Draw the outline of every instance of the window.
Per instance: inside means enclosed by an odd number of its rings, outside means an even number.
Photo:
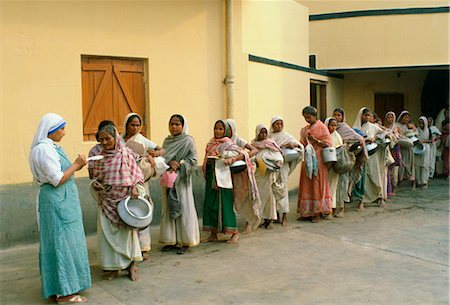
[[[310,81],[310,105],[314,107],[318,110],[318,118],[322,120],[326,118],[327,111],[326,104],[327,100],[326,99],[326,83],[321,81],[311,80]]]

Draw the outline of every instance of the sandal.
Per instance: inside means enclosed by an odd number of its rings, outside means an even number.
[[[56,298],[57,304],[62,304],[79,303],[85,303],[87,302],[87,298],[79,295],[73,295],[73,296],[68,299],[69,300],[63,301],[58,301],[58,297],[57,300]]]

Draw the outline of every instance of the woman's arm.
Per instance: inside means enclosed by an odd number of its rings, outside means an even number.
[[[249,151],[249,156],[250,158],[257,154],[258,152],[258,150],[252,145],[248,143],[245,145],[245,149],[246,147],[250,152]]]
[[[224,162],[226,165],[230,165],[235,162],[239,160],[244,160],[244,155],[242,154],[240,154],[234,157],[226,158],[224,161]]]

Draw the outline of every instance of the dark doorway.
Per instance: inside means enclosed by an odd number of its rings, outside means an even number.
[[[326,98],[326,83],[324,82],[312,80],[310,82],[310,105],[316,108],[318,112],[318,118],[322,120],[325,120],[327,111],[326,106],[327,101]]]
[[[382,120],[384,121],[385,114],[389,111],[393,111],[397,115],[404,110],[404,95],[401,93],[375,93],[375,111]]]
[[[441,109],[449,106],[449,70],[433,70],[429,71],[425,80],[422,92],[421,101],[421,106],[422,114],[435,118]]]

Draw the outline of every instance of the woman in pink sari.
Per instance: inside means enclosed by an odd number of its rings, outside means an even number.
[[[298,201],[298,212],[301,218],[311,218],[312,223],[321,221],[321,215],[328,215],[332,213],[332,199],[330,193],[328,178],[328,170],[322,159],[322,148],[332,146],[330,133],[327,127],[319,120],[317,120],[317,109],[311,106],[303,108],[302,114],[309,125],[303,128],[300,133],[301,138],[300,141],[305,147],[309,144],[313,147],[317,160],[318,170],[316,175],[312,174],[311,179],[307,176],[306,162],[302,162],[302,167],[300,179]]]

